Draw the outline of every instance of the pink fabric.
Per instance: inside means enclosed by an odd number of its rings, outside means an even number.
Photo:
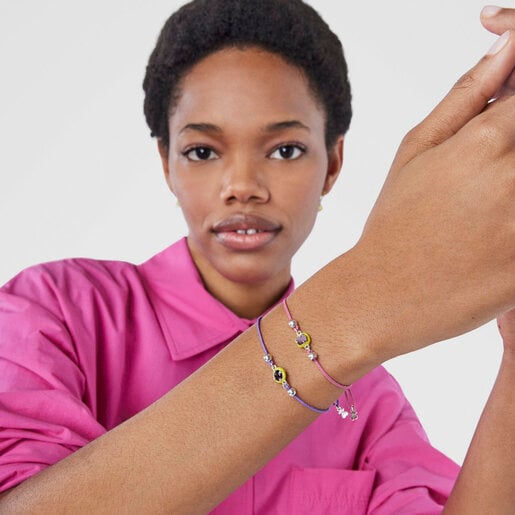
[[[0,491],[4,491],[59,460],[148,406],[201,366],[255,321],[240,319],[206,292],[183,239],[140,266],[121,262],[75,259],[40,265],[22,272],[0,290]],[[322,416],[250,480],[213,511],[217,514],[292,514],[363,513],[386,514],[439,513],[451,489],[459,467],[432,447],[396,381],[381,366],[357,382],[352,388],[359,410],[358,422],[340,419],[333,410]],[[261,357],[257,346],[256,359]]]

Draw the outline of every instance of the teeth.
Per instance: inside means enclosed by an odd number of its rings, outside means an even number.
[[[237,231],[236,229],[236,233],[240,235],[253,235],[261,231],[258,230],[256,229],[248,229],[246,230],[242,229],[238,229]]]

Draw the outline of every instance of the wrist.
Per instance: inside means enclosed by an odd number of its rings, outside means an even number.
[[[386,349],[395,347],[385,345],[385,334],[377,320],[379,310],[385,311],[385,306],[378,301],[376,293],[377,285],[369,279],[371,274],[367,270],[367,262],[356,249],[351,249],[327,265],[299,288],[290,298],[288,302],[292,313],[312,336],[315,343],[315,350],[319,349],[322,363],[331,376],[341,383],[349,384],[355,381],[384,361],[393,357]]]

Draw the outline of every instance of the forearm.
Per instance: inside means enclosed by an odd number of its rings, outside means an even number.
[[[316,418],[315,414],[292,400],[281,387],[273,382],[254,328],[242,335],[203,367],[141,413],[68,457],[20,485],[0,500],[0,508],[7,513],[114,513],[129,509],[142,513],[205,513],[214,507],[270,460]],[[458,299],[456,308],[449,302],[432,310],[432,316],[421,312],[433,304],[423,295],[415,277],[405,280],[408,268],[389,265],[381,254],[374,256],[369,247],[359,245],[323,269],[293,293],[289,303],[293,315],[311,335],[321,363],[335,379],[344,384],[351,383],[385,360],[433,342],[442,336],[440,325],[450,330],[462,327],[455,319],[467,320],[468,310],[460,312]],[[289,381],[304,400],[317,407],[328,407],[342,392],[325,379],[294,343],[282,307],[277,307],[264,318],[262,326],[266,343],[276,363],[286,369]],[[417,324],[409,324],[417,317]]]
[[[446,514],[457,514],[461,515],[482,513],[512,514],[515,503],[515,353],[504,353],[502,364],[492,392],[486,404],[455,486],[444,510]]]
[[[265,464],[313,421],[316,415],[292,400],[281,387],[273,382],[270,371],[264,362],[255,329],[250,329],[207,364],[143,412],[67,458],[20,485],[0,501],[1,511],[16,513],[104,512],[113,513],[130,509],[135,512],[206,513]],[[322,362],[332,364],[329,371],[346,383],[353,381],[376,365],[367,346],[360,347],[353,343],[371,340],[366,323],[354,313],[352,323],[347,322],[356,305],[363,307],[365,278],[359,278],[359,261],[351,251],[297,291],[292,306],[293,313],[314,336],[316,349]],[[342,392],[324,379],[314,365],[294,345],[284,312],[279,308],[270,313],[262,323],[267,345],[276,362],[287,370],[289,382],[296,388],[300,397],[317,407],[327,407]],[[339,290],[337,303],[326,294],[326,281],[348,285]],[[328,322],[309,327],[311,317]]]

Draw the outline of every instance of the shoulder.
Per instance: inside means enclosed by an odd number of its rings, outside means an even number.
[[[92,321],[100,318],[121,321],[131,313],[135,303],[148,305],[149,289],[157,290],[170,282],[170,271],[175,268],[177,249],[179,241],[142,264],[138,265],[125,261],[84,258],[72,258],[38,264],[24,269],[0,288],[0,305],[4,312],[15,312],[22,313],[43,311],[56,317],[61,320],[73,320]]]
[[[119,261],[98,260],[85,258],[75,258],[38,264],[21,271],[1,288],[1,293],[29,299],[38,300],[45,299],[49,301],[58,302],[63,298],[77,299],[82,297],[88,292],[96,291],[103,294],[112,293],[120,289],[125,289],[138,279],[136,266],[130,263]]]
[[[171,272],[176,271],[178,276],[182,277],[195,268],[191,260],[185,238],[183,238],[139,265],[125,261],[117,260],[106,260],[86,258],[70,258],[38,264],[24,269],[5,284],[0,291],[14,293],[52,291],[63,293],[82,292],[93,289],[104,293],[118,289],[125,290],[145,282],[158,282],[169,281]]]
[[[86,376],[93,378],[102,370],[106,370],[111,366],[105,355],[112,349],[124,349],[125,338],[135,322],[148,315],[149,310],[145,304],[146,294],[138,275],[136,266],[128,262],[76,258],[38,264],[21,271],[0,289],[0,361],[11,364],[8,373],[17,381],[24,372],[19,370],[30,366],[48,381],[47,376],[56,374],[60,377],[67,374],[77,379],[73,390],[82,396]],[[141,317],[135,315],[135,298],[143,301],[144,308],[137,312]],[[71,384],[66,378],[61,382]],[[22,367],[13,364],[25,363]],[[98,370],[99,355],[101,366]]]

